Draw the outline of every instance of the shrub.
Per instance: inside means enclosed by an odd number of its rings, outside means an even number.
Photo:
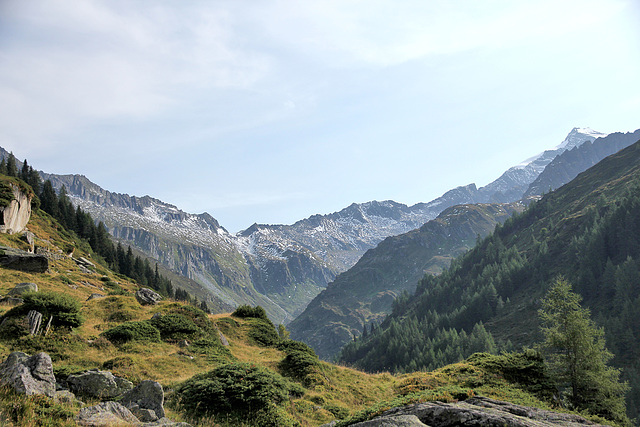
[[[201,417],[214,415],[219,416],[235,417],[242,419],[252,415],[273,419],[273,414],[278,412],[274,407],[288,400],[290,396],[300,396],[305,392],[301,387],[288,381],[277,373],[256,365],[244,363],[231,363],[219,367],[206,373],[197,375],[186,381],[177,387],[176,391],[181,408],[197,417]],[[266,420],[258,425],[270,425]]]
[[[201,333],[201,329],[191,320],[180,314],[166,314],[168,315],[154,317],[150,321],[152,325],[158,329],[163,340],[177,340],[191,338],[196,334]]]
[[[29,292],[22,295],[23,300],[23,304],[13,308],[6,313],[3,317],[13,317],[26,316],[30,310],[35,310],[39,312],[43,315],[43,321],[48,320],[49,317],[53,316],[52,324],[59,326],[72,328],[80,326],[84,322],[84,318],[80,313],[81,303],[70,295],[54,292]]]
[[[249,305],[240,305],[232,314],[232,316],[243,318],[256,318],[265,320],[270,321],[263,307],[260,306],[252,307]]]
[[[476,353],[472,355],[467,359],[467,363],[481,368],[489,372],[500,375],[509,382],[517,384],[526,390],[537,395],[541,398],[548,399],[552,398],[555,388],[553,383],[547,374],[546,369],[542,355],[538,352],[531,349],[527,349],[522,352],[516,353],[504,353],[501,355],[492,355],[488,353]]]
[[[317,358],[317,356],[314,350],[309,346],[306,343],[289,339],[287,339],[278,343],[276,346],[277,349],[286,353],[289,354],[295,351],[307,353]]]
[[[120,344],[132,341],[145,341],[160,342],[160,331],[152,325],[149,321],[130,321],[109,329],[101,334],[114,344]]]
[[[270,321],[259,318],[252,321],[251,327],[248,334],[258,345],[269,347],[274,346],[280,342],[280,338],[274,326]]]
[[[284,340],[277,344],[276,348],[286,353],[285,358],[277,366],[285,376],[301,381],[308,386],[314,381],[308,376],[317,370],[313,368],[320,366],[319,358],[311,347],[304,343],[292,340]]]

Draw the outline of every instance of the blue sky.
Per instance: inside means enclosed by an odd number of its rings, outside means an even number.
[[[306,1],[282,0],[177,1],[107,0],[0,0],[0,145],[37,168],[54,173],[81,173],[108,190],[140,196],[148,194],[193,213],[208,212],[233,233],[254,223],[291,223],[316,213],[330,213],[355,202],[392,199],[407,204],[429,201],[457,185],[487,184],[509,167],[560,142],[573,127],[590,127],[601,132],[632,131],[640,127],[640,4],[635,0],[500,1],[420,0],[413,1],[347,0]]]

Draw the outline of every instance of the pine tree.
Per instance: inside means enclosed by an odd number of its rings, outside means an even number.
[[[25,159],[22,166],[21,170],[19,174],[19,178],[26,182],[28,182],[29,176],[29,166],[26,159]]]
[[[0,174],[5,175],[7,175],[8,172],[7,167],[7,163],[5,159],[3,157],[2,160],[0,162]]]
[[[18,172],[16,164],[16,159],[12,152],[11,152],[8,158],[7,163],[7,175],[9,176],[16,177],[18,176]]]
[[[581,296],[571,291],[571,284],[561,276],[552,285],[545,298],[539,311],[544,341],[541,345],[552,375],[557,382],[560,391],[573,409],[584,410],[623,423],[627,422],[624,397],[629,386],[619,382],[620,371],[607,365],[613,355],[605,348],[604,333],[603,329],[596,326],[590,318],[590,311],[580,306]]]

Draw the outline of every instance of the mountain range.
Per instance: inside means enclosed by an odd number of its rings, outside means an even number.
[[[130,244],[165,267],[198,283],[208,294],[207,299],[231,306],[247,303],[263,306],[275,322],[288,323],[303,311],[307,304],[339,274],[353,266],[367,250],[373,248],[386,237],[401,234],[418,228],[450,206],[491,201],[501,202],[518,200],[547,164],[558,154],[605,135],[588,129],[574,128],[560,145],[506,171],[497,180],[480,189],[473,184],[452,189],[433,201],[409,206],[391,201],[354,204],[338,212],[326,215],[315,215],[291,225],[254,225],[233,236],[209,214],[189,214],[172,205],[148,196],[140,197],[114,193],[100,187],[82,175],[59,175],[42,173],[43,178],[51,180],[55,188],[60,189],[64,185],[73,203],[80,206],[98,221],[103,221],[111,234],[124,244]]]

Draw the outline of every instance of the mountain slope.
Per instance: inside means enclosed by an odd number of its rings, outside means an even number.
[[[516,212],[521,212],[525,207],[520,203],[507,204],[493,204],[459,205],[446,209],[435,219],[428,222],[418,229],[401,235],[387,238],[375,248],[370,250],[349,270],[341,274],[307,306],[304,312],[288,325],[292,338],[303,341],[312,346],[321,358],[328,359],[335,355],[342,346],[360,334],[364,325],[379,321],[390,312],[393,300],[404,291],[414,291],[415,285],[424,274],[437,274],[447,267],[451,260],[474,246],[478,236],[486,236],[500,223]]]
[[[537,195],[541,195],[546,192],[556,189],[572,180],[580,173],[591,167],[606,157],[619,151],[636,142],[640,137],[640,129],[632,133],[613,133],[592,142],[588,141],[580,145],[567,150],[553,159],[545,169],[530,185],[524,195],[526,197]]]
[[[394,311],[368,339],[346,345],[340,360],[373,371],[388,369],[419,369],[465,356],[465,350],[455,345],[461,335],[483,337],[482,346],[490,346],[493,338],[483,335],[486,328],[501,347],[530,345],[537,340],[537,311],[540,299],[551,281],[560,274],[564,275],[584,299],[584,305],[591,309],[592,315],[605,330],[608,346],[616,356],[613,361],[614,365],[623,369],[623,378],[629,381],[632,387],[628,402],[631,417],[637,416],[640,408],[640,344],[637,338],[640,334],[640,289],[637,285],[640,274],[640,141],[603,160],[557,190],[546,195],[522,214],[507,221],[471,251],[456,261],[440,277],[425,276],[412,297],[403,298],[394,303]]]

